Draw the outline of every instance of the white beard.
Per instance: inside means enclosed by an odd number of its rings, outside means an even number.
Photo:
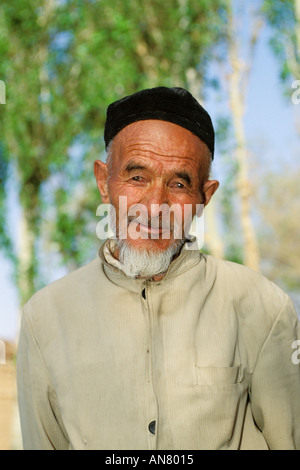
[[[118,240],[118,245],[120,250],[119,255],[119,261],[121,262],[124,273],[129,277],[132,278],[140,277],[150,279],[157,275],[165,273],[173,260],[174,256],[178,254],[184,244],[184,240],[175,240],[170,247],[165,250],[150,251],[132,248],[125,240]]]

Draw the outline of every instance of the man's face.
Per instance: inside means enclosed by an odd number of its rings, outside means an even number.
[[[184,234],[192,216],[196,213],[197,204],[206,204],[218,185],[217,181],[206,181],[209,164],[208,149],[204,143],[189,131],[177,125],[168,122],[155,120],[148,120],[134,123],[127,126],[118,133],[113,142],[110,170],[99,161],[95,162],[95,174],[102,197],[102,201],[113,205],[116,212],[116,226],[118,238],[126,238],[129,245],[134,249],[154,252],[158,250],[166,250],[177,241],[178,233]],[[174,209],[168,214],[170,206]]]

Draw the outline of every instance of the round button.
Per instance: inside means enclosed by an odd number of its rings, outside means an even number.
[[[149,431],[153,434],[155,434],[156,425],[156,421],[151,421],[153,422],[150,422],[148,427]]]

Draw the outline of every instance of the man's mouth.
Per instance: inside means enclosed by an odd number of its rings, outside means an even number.
[[[142,236],[143,235],[146,235],[152,237],[160,237],[164,236],[165,238],[168,234],[168,238],[170,238],[171,229],[169,226],[167,227],[156,226],[152,224],[148,224],[142,223],[137,220],[133,220],[133,221],[129,223],[129,225],[133,223],[135,225],[134,229],[136,229],[136,232],[140,232]]]

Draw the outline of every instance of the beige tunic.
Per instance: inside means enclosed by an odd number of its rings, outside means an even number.
[[[25,449],[151,449],[178,450],[197,449],[300,449],[300,366],[292,358],[294,341],[300,337],[300,328],[294,308],[287,295],[270,281],[241,265],[215,259],[195,251],[183,250],[161,281],[129,280],[119,269],[105,262],[102,245],[99,258],[36,293],[24,308],[17,363],[20,415]]]

